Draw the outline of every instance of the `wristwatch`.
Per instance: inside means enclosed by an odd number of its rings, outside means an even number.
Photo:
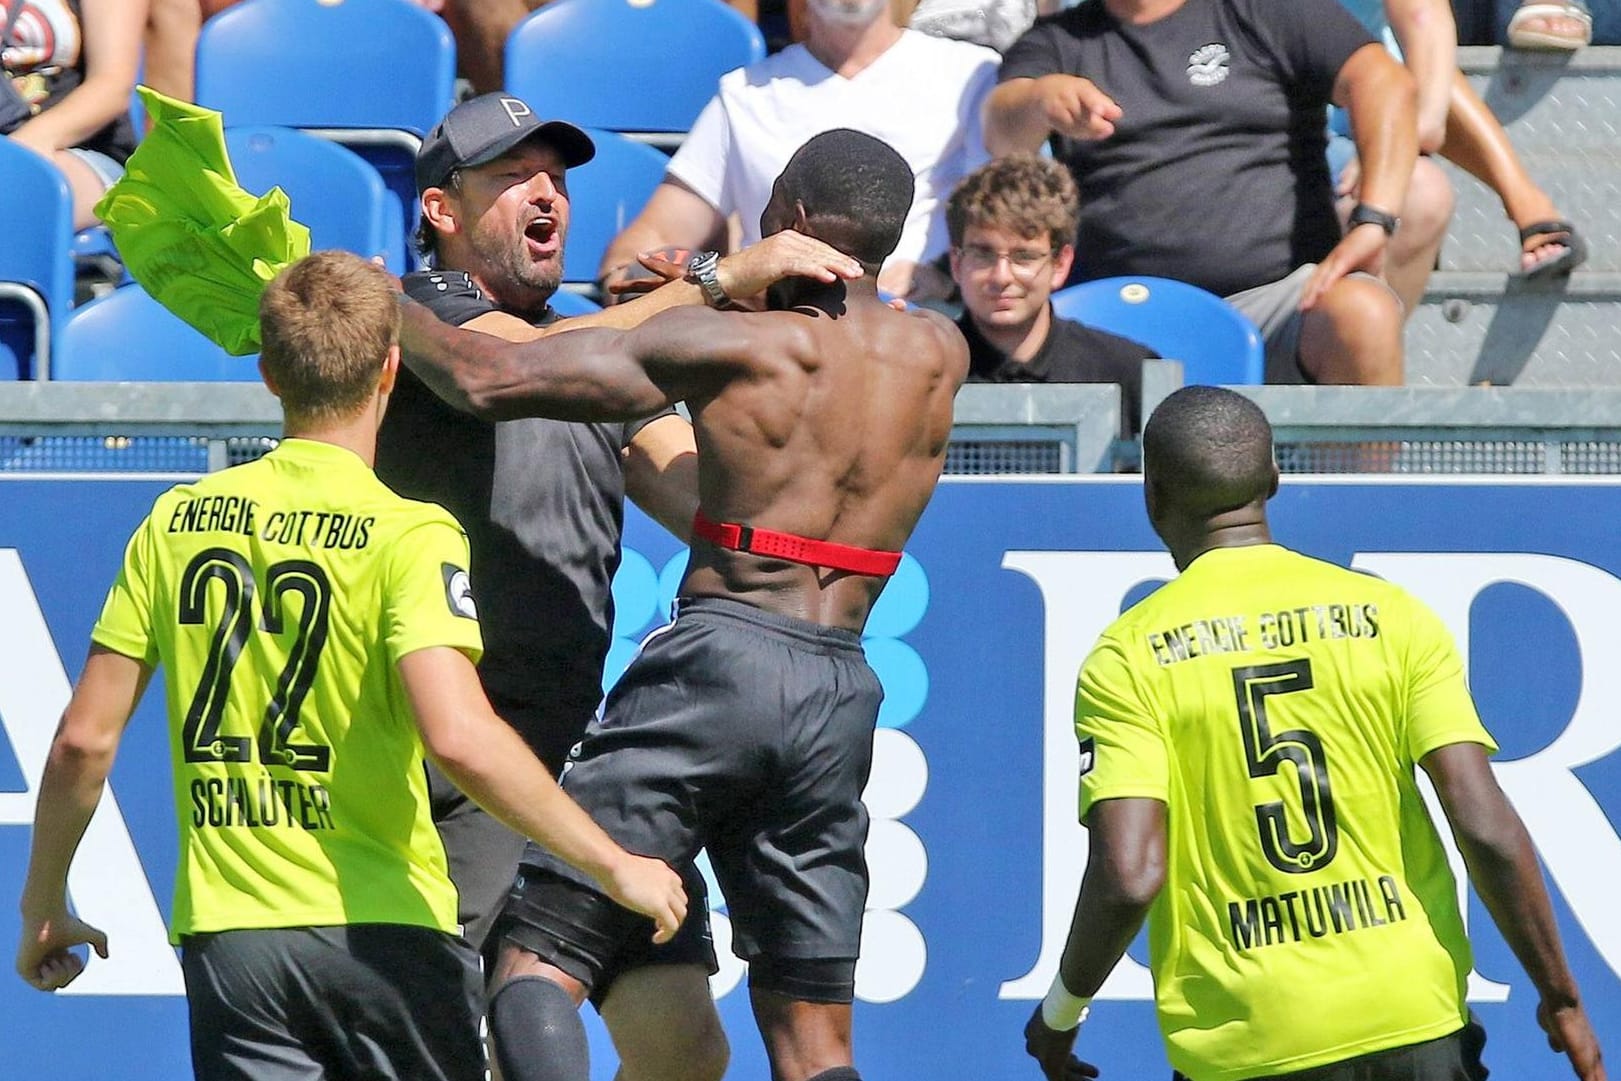
[[[731,300],[722,287],[718,279],[717,270],[719,258],[718,252],[712,250],[695,253],[686,265],[685,280],[699,285],[703,292],[708,305],[715,308],[725,308],[730,306]]]
[[[1388,237],[1394,234],[1400,223],[1399,217],[1364,203],[1359,203],[1350,211],[1349,220],[1350,225],[1372,224],[1379,225]]]

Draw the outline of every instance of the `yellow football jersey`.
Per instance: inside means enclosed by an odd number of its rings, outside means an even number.
[[[476,661],[482,646],[467,577],[467,539],[452,516],[437,506],[404,500],[385,487],[356,454],[331,444],[290,438],[264,458],[169,490],[136,531],[92,636],[102,646],[164,669],[181,848],[170,935],[231,929],[392,922],[456,931],[456,896],[430,813],[421,741],[398,676],[397,661],[411,651],[438,646],[457,648]]]
[[[1150,913],[1150,950],[1159,1019],[1173,1066],[1195,1081],[1226,1081],[1289,1072],[1449,1034],[1465,1021],[1464,982],[1472,963],[1451,872],[1415,781],[1415,763],[1434,748],[1464,741],[1497,748],[1478,720],[1452,638],[1433,612],[1393,584],[1269,545],[1210,550],[1111,625],[1084,664],[1077,688],[1076,727],[1081,743],[1081,814],[1099,800],[1140,796],[1167,804],[1167,880]]]

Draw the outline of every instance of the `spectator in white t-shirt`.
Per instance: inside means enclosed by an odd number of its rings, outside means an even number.
[[[944,255],[949,245],[942,208],[957,182],[987,159],[979,122],[980,103],[995,81],[999,56],[991,49],[902,29],[895,22],[885,0],[807,0],[808,38],[755,64],[726,74],[641,214],[607,247],[598,282],[606,289],[636,267],[636,254],[663,246],[727,249],[727,218],[736,213],[744,246],[760,239],[759,220],[774,181],[793,152],[810,137],[833,128],[850,127],[888,142],[912,165],[916,183],[914,201],[899,244],[880,275],[880,288],[913,300],[942,299],[951,293],[950,277],[930,263]]]

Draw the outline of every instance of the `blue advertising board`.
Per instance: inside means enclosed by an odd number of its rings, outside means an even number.
[[[1129,477],[944,482],[871,622],[866,648],[887,689],[870,786],[872,887],[858,979],[856,1054],[864,1076],[879,1081],[933,1077],[1005,1081],[1038,1076],[1022,1052],[1021,1026],[1053,975],[1085,857],[1085,832],[1074,823],[1076,752],[1068,718],[1076,669],[1097,633],[1122,609],[1174,572],[1142,514],[1140,486]],[[1601,1038],[1621,1038],[1621,726],[1621,509],[1621,486],[1599,483],[1465,482],[1288,479],[1273,506],[1274,533],[1289,546],[1402,583],[1434,607],[1460,640],[1483,717],[1502,745],[1497,774],[1526,821],[1548,873],[1562,932]],[[77,911],[110,933],[112,958],[93,962],[70,991],[47,997],[12,977],[0,981],[0,1078],[176,1081],[189,1076],[185,1011],[177,962],[163,935],[175,858],[161,694],[153,688],[133,722],[69,884]],[[48,743],[128,534],[164,484],[150,480],[0,479],[0,943],[15,943],[29,820]],[[1564,1068],[1551,1057],[1533,1019],[1537,997],[1475,898],[1466,907],[1477,959],[1469,994],[1491,1035],[1486,1061],[1503,1076],[1554,1076]],[[1111,1077],[1167,1077],[1140,941],[1100,997],[1079,1048]],[[608,678],[623,668],[640,637],[662,620],[683,555],[675,541],[632,513]],[[726,955],[713,984],[734,1049],[730,1078],[767,1078],[740,963]],[[593,1019],[594,1078],[613,1076],[613,1052]],[[715,896],[715,927],[723,953],[730,937],[723,900]]]

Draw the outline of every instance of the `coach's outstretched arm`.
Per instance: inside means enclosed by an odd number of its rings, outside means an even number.
[[[15,968],[23,979],[39,990],[54,991],[72,982],[84,969],[84,960],[72,950],[88,943],[103,959],[109,955],[106,934],[68,913],[67,874],[84,832],[100,800],[123,733],[153,670],[141,661],[94,645],[52,741],[40,786],[29,867],[20,903],[22,927]]]
[[[436,394],[458,408],[491,421],[537,416],[570,421],[628,420],[646,416],[682,399],[704,396],[750,355],[749,329],[754,319],[747,313],[719,313],[706,308],[679,308],[665,311],[628,332],[597,328],[572,330],[525,342],[512,342],[448,326],[423,307],[407,301],[402,307],[401,344],[405,362]]]
[[[405,654],[397,665],[428,755],[461,790],[506,826],[534,840],[592,878],[616,902],[653,919],[656,926],[654,941],[668,942],[686,917],[687,901],[680,877],[661,860],[629,853],[612,840],[561,788],[519,735],[493,712],[484,695],[472,661],[451,647],[431,647]]]
[[[1496,924],[1540,994],[1537,1019],[1547,1033],[1551,1048],[1568,1056],[1576,1075],[1584,1081],[1605,1081],[1600,1049],[1563,951],[1553,911],[1529,834],[1492,774],[1484,746],[1473,743],[1456,743],[1429,752],[1420,763],[1433,782],[1473,884]]]

